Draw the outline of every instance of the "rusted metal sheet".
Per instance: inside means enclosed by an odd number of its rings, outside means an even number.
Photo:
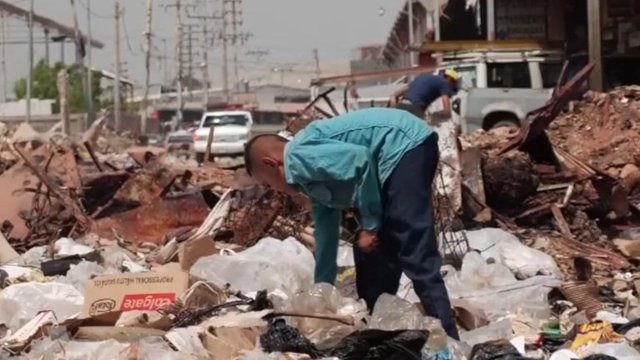
[[[133,147],[127,150],[127,154],[137,162],[141,166],[145,166],[149,163],[151,159],[156,158],[163,156],[167,154],[167,150],[162,148],[154,147],[143,147],[137,146],[139,147]]]
[[[170,169],[159,159],[155,159],[149,163],[126,182],[115,195],[115,200],[127,203],[133,203],[141,205],[146,205],[150,204],[160,197],[175,180],[176,174]]]
[[[517,148],[522,150],[534,140],[542,134],[547,127],[560,113],[567,105],[585,81],[593,69],[596,64],[590,63],[579,72],[566,84],[555,91],[552,97],[544,106],[529,113],[524,124],[518,133],[499,153],[502,154]],[[566,76],[563,73],[561,77]]]
[[[580,310],[584,310],[588,318],[592,318],[596,316],[597,312],[603,309],[603,305],[598,298],[598,286],[593,282],[590,281],[586,282],[569,282],[562,285],[560,290],[564,296]]]
[[[63,149],[56,152],[54,159],[56,159],[55,167],[50,167],[48,172],[57,177],[62,181],[62,185],[71,189],[80,189],[81,185],[81,180],[77,162],[74,154],[71,149]]]
[[[569,257],[582,257],[587,259],[594,264],[598,264],[612,270],[630,269],[632,266],[628,259],[623,256],[603,248],[599,246],[570,239],[564,238],[553,238],[554,244],[558,249],[558,251]]]
[[[139,244],[147,242],[154,243],[162,243],[167,235],[187,226],[200,226],[207,216],[210,210],[201,193],[197,192],[170,198],[158,199],[151,204],[98,220],[93,222],[90,231],[104,238],[113,239],[115,234],[134,244]]]
[[[23,218],[33,207],[35,193],[24,189],[36,189],[40,183],[39,179],[29,167],[23,161],[6,170],[0,177],[0,222],[7,221],[14,225],[9,237],[13,239],[23,239],[30,233]],[[75,160],[71,151],[64,151],[53,154],[48,146],[44,145],[30,152],[31,161],[40,168],[47,171],[47,175],[65,187],[79,189],[81,183]]]
[[[463,149],[459,153],[459,157],[462,181],[463,185],[471,192],[475,195],[480,202],[486,203],[486,197],[482,169],[482,152],[479,147],[474,146]],[[468,196],[468,192],[462,191],[463,212],[476,221],[481,223],[490,221],[492,218],[491,210],[481,206],[475,201]]]
[[[267,231],[272,225],[278,216],[283,210],[283,196],[272,190],[257,193],[255,198],[242,198],[247,195],[239,192],[234,196],[234,202],[232,205],[232,211],[227,225],[233,232],[233,243],[245,246],[253,246]]]

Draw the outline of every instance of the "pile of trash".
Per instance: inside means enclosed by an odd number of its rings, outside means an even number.
[[[438,128],[456,137],[441,136],[449,151],[443,161],[454,162],[438,190],[437,202],[447,198],[444,211],[437,205],[440,243],[445,244],[456,238],[456,246],[441,247],[445,259],[459,257],[461,266],[444,265],[442,271],[462,339],[449,339],[438,320],[425,316],[409,279],[403,275],[398,293],[381,295],[371,314],[355,292],[352,240],[355,230],[353,214],[345,214],[338,255],[338,284],[313,284],[315,246],[308,199],[301,196],[292,198],[255,184],[240,167],[226,168],[208,162],[202,166],[161,149],[137,144],[132,135],[120,139],[98,122],[78,139],[51,134],[5,135],[2,150],[15,159],[0,174],[0,222],[0,356],[21,359],[244,359],[350,359],[503,360],[640,359],[640,235],[636,204],[637,188],[627,188],[624,178],[586,163],[552,134],[537,130],[535,123],[554,113],[541,111],[531,128],[517,131],[502,129],[465,135],[458,140],[452,129]],[[316,117],[312,115],[290,123],[289,137]],[[574,116],[576,133],[582,131],[576,105],[560,118]],[[626,89],[593,98],[616,96]]]

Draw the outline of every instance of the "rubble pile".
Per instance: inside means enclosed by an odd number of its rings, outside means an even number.
[[[397,294],[383,294],[370,312],[354,291],[353,239],[358,228],[357,214],[345,213],[337,260],[340,271],[337,285],[314,284],[314,241],[309,202],[304,196],[289,197],[258,185],[240,168],[227,169],[208,163],[201,166],[126,136],[122,139],[96,125],[77,140],[32,132],[26,126],[7,140],[5,150],[15,158],[0,175],[0,222],[0,338],[1,358],[57,360],[62,359],[359,359],[500,360],[639,359],[640,351],[640,227],[635,206],[638,191],[622,173],[611,172],[610,166],[600,169],[557,140],[555,123],[548,138],[533,128],[517,131],[502,129],[465,135],[443,161],[461,163],[436,183],[437,226],[441,244],[456,240],[456,246],[440,246],[445,260],[459,255],[461,266],[444,265],[442,271],[460,333],[460,341],[448,338],[438,320],[425,316],[409,279],[403,275]],[[556,121],[572,117],[575,137],[583,131],[579,107],[589,105],[589,97]],[[316,117],[312,116],[292,120],[285,136],[292,136]],[[634,89],[597,96],[613,99]],[[520,140],[525,146],[508,147]]]
[[[630,86],[616,89],[608,93],[587,92],[582,100],[573,103],[568,110],[559,116],[549,127],[549,134],[551,141],[559,147],[581,159],[591,166],[607,172],[611,167],[618,170],[612,174],[616,176],[628,164],[640,167],[640,125],[638,121],[640,117],[640,86]]]

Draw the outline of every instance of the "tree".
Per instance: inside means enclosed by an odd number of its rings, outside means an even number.
[[[44,60],[40,60],[34,68],[33,73],[33,79],[32,98],[37,99],[50,99],[55,100],[57,105],[59,101],[57,86],[57,75],[59,71],[65,68],[64,64],[58,62],[52,66],[48,65]],[[84,96],[82,88],[82,82],[81,73],[77,65],[73,65],[66,67],[69,72],[70,80],[70,108],[72,112],[80,112],[84,111]],[[102,76],[100,72],[94,71],[92,75],[93,102],[95,109],[99,107],[99,99],[102,93],[102,89],[100,85]],[[27,78],[21,78],[14,85],[14,94],[19,99],[26,99]]]

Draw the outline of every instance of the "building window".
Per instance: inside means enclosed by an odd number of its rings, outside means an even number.
[[[527,62],[516,62],[514,63],[491,63],[487,64],[488,76],[488,88],[531,88],[531,78]]]

